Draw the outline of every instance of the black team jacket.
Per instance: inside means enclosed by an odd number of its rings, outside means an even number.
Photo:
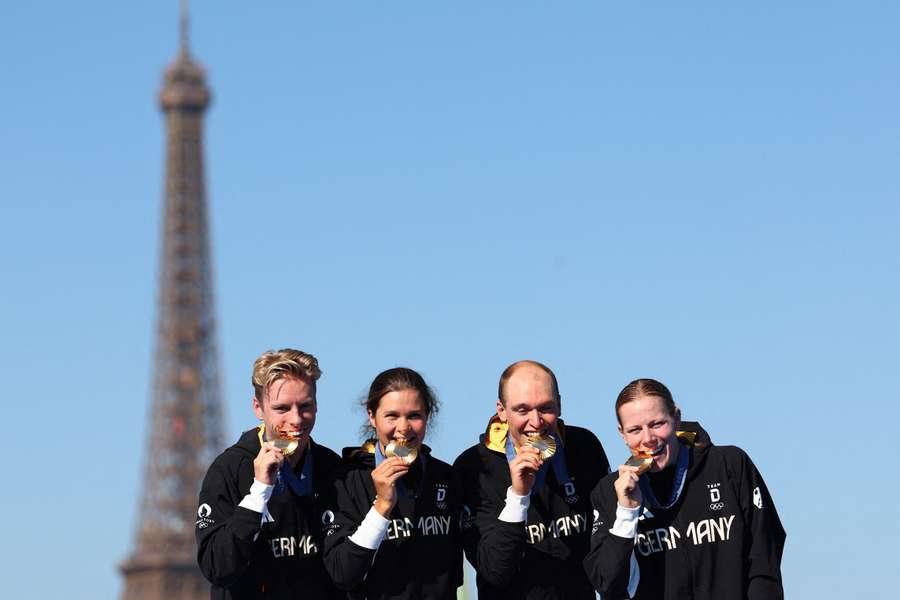
[[[353,599],[455,599],[457,587],[462,584],[462,551],[459,538],[459,488],[453,480],[451,469],[448,464],[432,456],[427,446],[422,446],[419,455],[407,474],[398,480],[399,501],[390,515],[387,531],[376,551],[354,544],[350,538],[372,507],[375,499],[375,489],[371,474],[375,465],[374,442],[370,440],[361,447],[345,448],[343,452],[344,464],[334,480],[330,511],[325,519],[324,560],[326,569],[338,587],[348,592],[347,597]]]
[[[592,581],[605,600],[629,598],[651,600],[779,600],[783,598],[780,564],[786,536],[773,502],[760,474],[745,452],[735,446],[713,446],[707,433],[696,423],[684,422],[679,436],[683,452],[690,452],[690,462],[681,496],[670,509],[652,509],[645,502],[637,526],[636,540],[619,537],[609,532],[616,519],[617,498],[613,485],[618,476],[616,472],[603,479],[592,494],[595,516],[590,553],[583,563]],[[675,470],[674,464],[658,473],[645,474],[662,504],[672,489]]]
[[[313,459],[313,477],[312,494],[302,497],[296,496],[288,487],[281,493],[272,495],[266,507],[274,521],[261,524],[261,513],[239,506],[254,480],[253,461],[260,449],[260,427],[242,433],[238,442],[217,457],[205,476],[199,496],[198,518],[195,529],[198,546],[198,561],[201,571],[212,584],[211,595],[212,600],[278,599],[291,600],[298,598],[329,599],[342,597],[333,586],[323,566],[321,558],[321,521],[324,508],[322,490],[328,490],[333,473],[340,464],[340,458],[331,450],[312,441],[298,465],[298,470],[311,452]]]
[[[506,426],[494,416],[479,443],[462,452],[453,465],[463,486],[463,537],[466,556],[477,572],[479,599],[577,599],[594,600],[595,594],[582,566],[582,560],[589,550],[591,519],[590,492],[608,472],[609,464],[601,444],[594,434],[583,428],[565,425],[559,420],[559,434],[564,446],[566,467],[574,489],[567,490],[555,477],[549,463],[545,482],[540,489],[532,493],[525,523],[509,523],[498,520],[511,482],[505,450]]]

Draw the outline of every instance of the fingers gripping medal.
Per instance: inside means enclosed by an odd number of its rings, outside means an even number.
[[[540,455],[541,459],[546,460],[550,458],[556,453],[557,445],[556,441],[552,436],[535,432],[526,434],[526,444],[537,449]]]
[[[640,475],[648,471],[652,465],[653,459],[652,455],[640,452],[636,452],[625,462],[625,466],[634,467],[638,468],[637,474]]]
[[[401,459],[404,463],[409,464],[413,463],[416,460],[418,453],[417,449],[404,440],[393,440],[385,446],[384,455],[389,458],[395,456]]]
[[[276,448],[280,449],[285,457],[289,456],[295,452],[298,448],[301,435],[301,431],[290,431],[283,429],[278,429],[278,436],[271,442]]]

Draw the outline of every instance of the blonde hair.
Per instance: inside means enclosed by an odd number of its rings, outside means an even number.
[[[263,402],[265,394],[271,384],[280,379],[290,377],[315,382],[322,375],[317,360],[313,355],[295,349],[287,348],[274,351],[270,350],[265,352],[255,361],[252,376],[252,385],[254,389],[255,396],[259,402]]]

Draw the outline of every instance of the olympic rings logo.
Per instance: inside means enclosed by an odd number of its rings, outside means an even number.
[[[724,508],[725,504],[724,502],[718,502],[714,503],[710,503],[710,508],[713,510],[721,510]]]

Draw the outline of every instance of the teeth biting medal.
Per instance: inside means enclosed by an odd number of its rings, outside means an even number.
[[[637,467],[639,476],[649,470],[652,465],[654,457],[662,453],[665,447],[662,447],[651,453],[650,452],[633,450],[633,454],[624,464],[631,467]]]
[[[299,446],[299,442],[302,432],[293,430],[279,429],[278,432],[278,436],[271,442],[276,448],[280,449],[285,457],[289,456],[295,452]]]
[[[550,458],[556,453],[557,447],[556,440],[551,436],[537,432],[526,433],[526,444],[537,449],[542,459],[546,460]]]
[[[392,440],[384,447],[384,455],[389,458],[395,456],[399,458],[407,464],[411,464],[416,460],[418,452],[415,446],[410,445],[410,442],[406,440]]]

